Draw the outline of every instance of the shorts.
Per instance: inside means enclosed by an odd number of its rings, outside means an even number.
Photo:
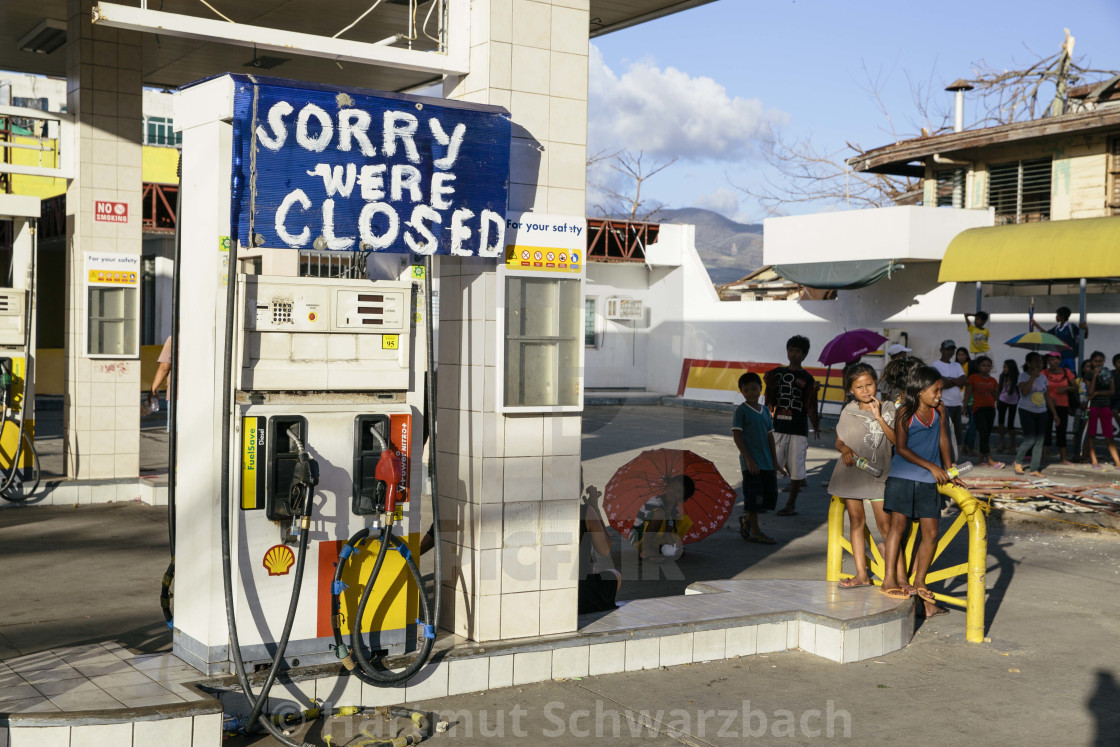
[[[935,483],[920,482],[896,477],[887,477],[884,490],[884,510],[903,514],[911,519],[930,518],[940,518],[941,500]]]
[[[776,470],[760,470],[758,474],[753,475],[745,470],[742,472],[743,480],[744,512],[767,511],[775,509],[777,500]]]
[[[778,466],[782,466],[786,468],[792,480],[804,480],[806,476],[806,457],[808,445],[808,437],[804,435],[787,434],[774,432],[776,462]]]
[[[1088,422],[1088,437],[1096,437],[1098,434],[1098,422],[1100,425],[1100,434],[1107,439],[1112,439],[1114,435],[1112,420],[1112,413],[1108,406],[1091,406],[1089,409]]]
[[[615,600],[618,588],[617,578],[611,573],[601,574],[592,572],[578,582],[578,614],[583,614],[610,610],[616,607]]]

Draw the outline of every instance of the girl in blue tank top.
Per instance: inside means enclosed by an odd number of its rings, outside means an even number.
[[[915,370],[909,379],[895,426],[895,452],[884,490],[884,507],[890,518],[890,528],[885,547],[884,574],[881,593],[901,601],[916,593],[923,600],[926,617],[948,612],[934,604],[934,596],[925,583],[926,574],[933,558],[939,530],[940,500],[937,486],[951,482],[962,485],[959,480],[951,479],[946,470],[951,467],[950,442],[941,405],[942,375],[935,368],[924,366]],[[921,537],[914,557],[913,586],[896,577],[895,570],[902,540],[910,521],[918,519]]]

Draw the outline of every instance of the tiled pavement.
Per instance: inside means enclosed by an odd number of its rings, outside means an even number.
[[[135,654],[115,643],[101,643],[29,654],[0,663],[0,713],[35,713],[107,710],[176,704],[198,699],[199,695],[182,684],[202,678],[199,673],[171,654]]]

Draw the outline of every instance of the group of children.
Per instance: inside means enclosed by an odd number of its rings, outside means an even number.
[[[1116,467],[1120,468],[1120,456],[1113,441],[1115,423],[1120,427],[1120,387],[1116,379],[1120,366],[1120,353],[1112,357],[1113,371],[1105,366],[1105,353],[1095,350],[1076,372],[1076,357],[1079,340],[1088,333],[1086,324],[1076,325],[1070,321],[1071,309],[1060,306],[1055,315],[1055,325],[1047,330],[1032,319],[1032,327],[1053,335],[1066,344],[1066,349],[1044,354],[1028,353],[1021,372],[1015,359],[1005,360],[998,380],[991,376],[992,360],[982,353],[989,352],[986,312],[964,315],[970,336],[969,347],[956,348],[955,361],[967,373],[962,402],[970,405],[971,417],[968,429],[963,436],[963,454],[973,453],[979,435],[979,456],[983,462],[997,469],[1005,466],[990,457],[989,440],[994,423],[998,423],[1001,451],[1015,451],[1015,472],[1040,476],[1044,455],[1051,445],[1056,446],[1061,464],[1087,460],[1096,469],[1104,469],[1097,459],[1095,437],[1101,435]],[[1016,451],[1015,441],[1016,415],[1024,438]],[[1073,421],[1073,449],[1069,447],[1070,417]],[[980,353],[973,359],[970,353]]]
[[[872,586],[865,558],[864,529],[867,520],[863,501],[870,501],[884,545],[885,574],[880,592],[894,599],[921,597],[927,617],[943,613],[924,581],[936,547],[941,506],[938,485],[961,482],[948,474],[953,465],[947,417],[942,403],[943,375],[914,357],[903,356],[891,361],[883,373],[888,399],[880,402],[875,369],[861,362],[845,368],[844,386],[851,398],[842,410],[837,427],[836,447],[841,455],[829,486],[830,493],[845,499],[851,527],[851,541],[857,574],[839,583],[842,589]],[[777,507],[776,475],[790,474],[790,503],[777,515],[792,515],[798,490],[803,483],[808,421],[820,437],[816,413],[816,383],[801,366],[809,347],[809,340],[798,335],[787,342],[788,365],[769,372],[765,378],[767,407],[760,404],[764,381],[755,373],[744,373],[738,381],[744,401],[735,412],[732,429],[743,473],[744,512],[740,527],[745,540],[770,544],[775,541],[761,532],[757,514]],[[911,520],[918,520],[921,536],[914,559],[912,585],[900,549]],[[972,386],[994,396],[994,388],[981,383]],[[785,433],[777,424],[786,423]]]

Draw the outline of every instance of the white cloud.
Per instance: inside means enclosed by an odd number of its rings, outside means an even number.
[[[739,215],[739,208],[740,202],[738,194],[731,188],[720,188],[713,192],[702,195],[693,200],[693,206],[703,208],[717,212],[729,218],[734,219]]]
[[[677,155],[686,160],[739,160],[749,153],[753,144],[765,136],[771,125],[785,123],[789,116],[780,110],[766,108],[760,100],[729,96],[725,88],[710,77],[694,77],[672,67],[661,69],[648,62],[634,62],[619,76],[606,65],[599,50],[591,44],[589,66],[589,148],[592,153],[605,149],[624,148],[634,151],[641,150],[660,161]]]

